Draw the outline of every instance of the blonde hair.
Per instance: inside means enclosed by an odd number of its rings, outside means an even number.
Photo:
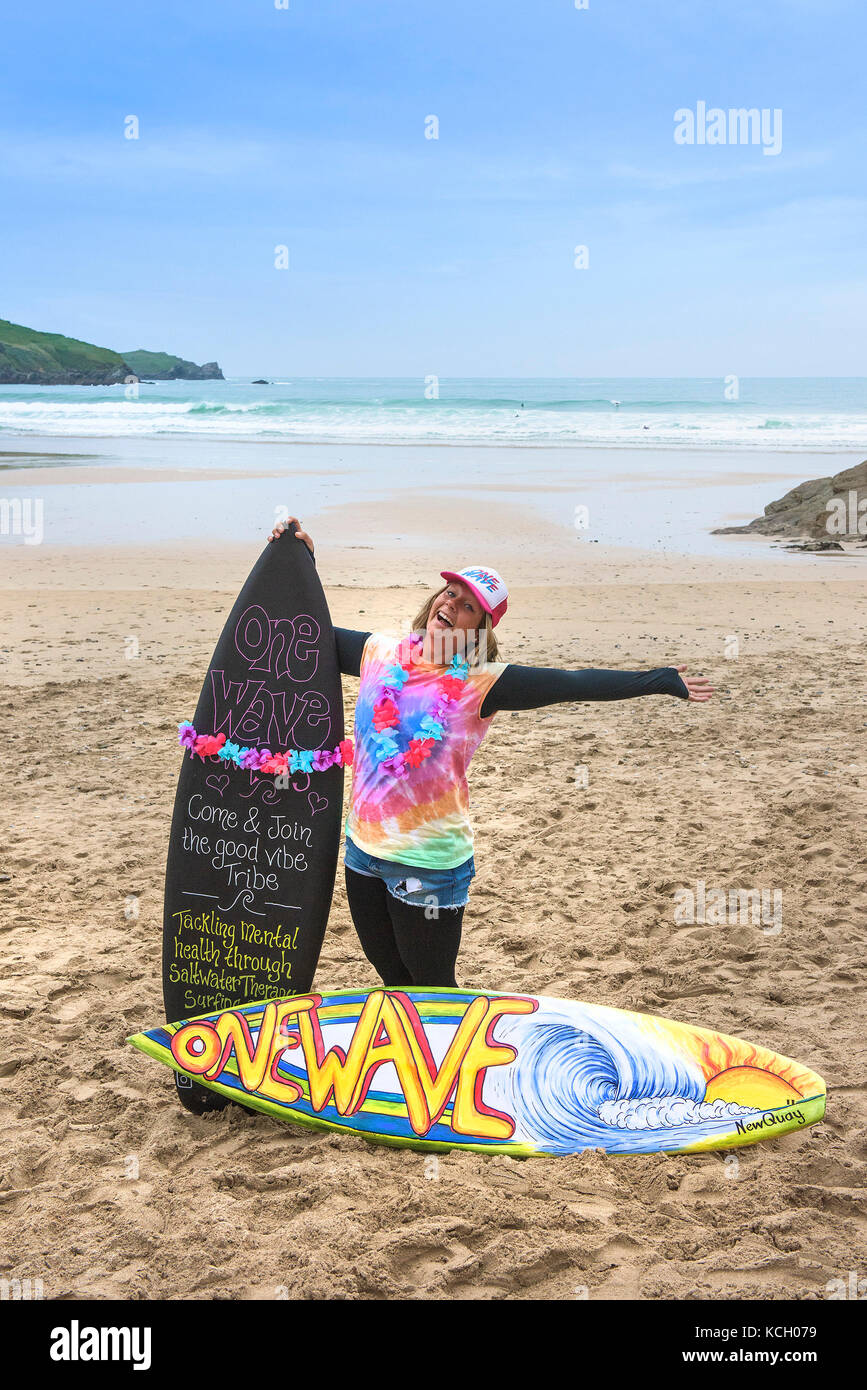
[[[483,610],[482,618],[476,630],[479,635],[469,664],[474,666],[500,660],[498,642],[493,630],[491,615]],[[436,591],[429,596],[414,619],[411,626],[413,632],[426,632],[433,604],[437,600],[449,585],[445,584],[442,588]]]

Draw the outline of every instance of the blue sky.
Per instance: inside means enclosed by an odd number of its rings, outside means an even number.
[[[405,0],[290,0],[286,11],[265,0],[70,6],[50,0],[4,15],[0,117],[0,185],[4,199],[1,316],[122,349],[144,346],[220,362],[226,374],[363,375],[863,375],[867,308],[863,3],[854,0],[738,0],[658,4],[593,0],[581,11],[569,0],[446,0],[434,5]],[[768,157],[758,146],[678,146],[673,139],[674,112],[698,103],[782,110],[782,152]],[[274,247],[289,246],[289,271],[274,269]],[[573,268],[574,246],[589,246],[589,268]],[[123,138],[128,115],[140,119],[140,139]],[[439,119],[439,140],[425,140],[425,117]]]

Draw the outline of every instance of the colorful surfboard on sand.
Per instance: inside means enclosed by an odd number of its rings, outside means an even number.
[[[805,1127],[823,1118],[826,1084],[813,1070],[769,1050],[717,1032],[652,1016],[547,997],[447,989],[406,990],[382,989],[307,994],[208,1014],[132,1036],[131,1045],[224,1096],[285,1121],[359,1135],[380,1143],[434,1150],[462,1149],[517,1155],[564,1155],[599,1147],[610,1153],[693,1152],[747,1145]]]

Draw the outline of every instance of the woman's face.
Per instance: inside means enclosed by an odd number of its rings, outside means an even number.
[[[484,611],[480,603],[468,587],[458,581],[450,581],[445,589],[433,602],[427,626],[428,633],[435,635],[451,631],[477,629],[482,620]]]

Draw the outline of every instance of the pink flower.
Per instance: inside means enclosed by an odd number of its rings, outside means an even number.
[[[390,758],[384,761],[381,766],[388,769],[396,779],[408,775],[408,769],[405,763],[405,756],[401,753],[397,753]]]
[[[226,741],[226,735],[221,733],[215,736],[202,736],[196,740],[196,750],[202,758],[212,756],[216,756]]]
[[[419,767],[424,760],[429,756],[435,740],[429,739],[422,740],[418,739],[412,739],[405,755],[405,760],[408,765],[414,768]]]
[[[384,729],[397,726],[399,722],[398,711],[392,699],[384,698],[376,703],[373,710],[373,725],[378,732]]]

